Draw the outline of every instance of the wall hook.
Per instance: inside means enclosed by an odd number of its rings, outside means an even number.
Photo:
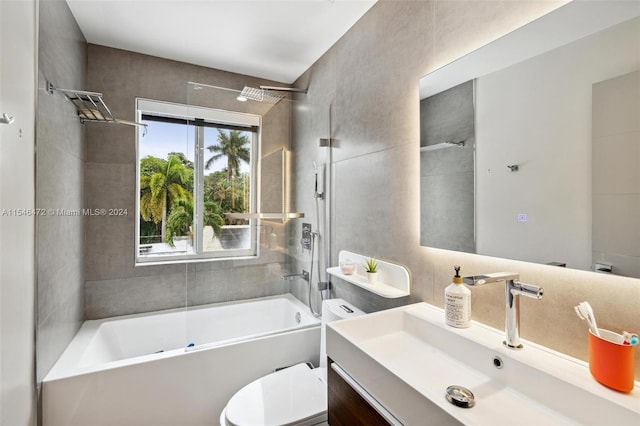
[[[7,114],[8,113],[3,113],[1,118],[0,119],[0,123],[5,124],[12,124],[14,121],[14,117]]]
[[[512,172],[517,172],[519,169],[519,165],[515,164],[513,165],[507,165],[507,166],[510,170]]]

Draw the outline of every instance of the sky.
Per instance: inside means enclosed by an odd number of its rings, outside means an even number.
[[[194,161],[194,150],[195,126],[190,126],[177,124],[152,121],[142,121],[148,125],[146,136],[139,138],[139,157],[143,158],[149,155],[159,158],[166,159],[169,152],[183,152],[190,161]],[[205,129],[205,162],[212,154],[206,148],[207,147],[216,143],[218,134],[217,129],[208,127]],[[205,171],[205,175],[224,169],[226,165],[226,159],[221,159],[214,162],[211,168]],[[245,163],[241,163],[241,173],[250,171],[249,165]]]

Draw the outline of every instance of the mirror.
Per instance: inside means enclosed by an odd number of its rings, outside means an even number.
[[[498,40],[422,78],[420,82],[421,158],[421,245],[640,278],[640,10],[640,2],[578,2],[574,1]]]

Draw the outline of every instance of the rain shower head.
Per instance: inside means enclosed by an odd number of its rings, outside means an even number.
[[[256,88],[245,86],[239,96],[238,95],[238,100],[242,101],[251,100],[265,103],[274,104],[274,105],[284,98],[283,94],[271,92],[271,91],[260,88]]]

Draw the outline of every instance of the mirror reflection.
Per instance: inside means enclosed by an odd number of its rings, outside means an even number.
[[[574,2],[421,79],[421,244],[426,246],[635,277],[640,277],[640,26],[638,3],[622,2],[606,5]],[[559,40],[560,45],[548,46],[548,38]]]

